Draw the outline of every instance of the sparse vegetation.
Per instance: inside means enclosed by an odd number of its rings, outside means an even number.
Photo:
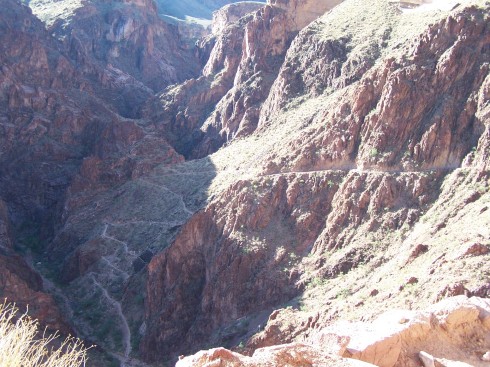
[[[38,322],[25,314],[19,316],[19,310],[15,307],[4,302],[0,307],[0,366],[5,367],[74,367],[85,366],[87,349],[84,348],[80,340],[69,338],[60,343],[57,335],[46,336],[45,333],[40,333]],[[52,344],[60,344],[58,348],[54,348]]]
[[[343,288],[337,293],[336,298],[340,299],[344,299],[352,295],[353,293],[350,288]]]
[[[320,277],[314,277],[314,279],[313,277],[308,285],[310,287],[322,287],[326,286],[328,280]]]

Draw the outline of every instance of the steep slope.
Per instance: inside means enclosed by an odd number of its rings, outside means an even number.
[[[254,332],[255,317],[302,294],[292,304],[304,309],[279,331],[274,323],[248,344],[252,348],[289,340],[305,333],[309,310],[321,310],[317,322],[325,325],[332,317],[375,316],[380,300],[387,307],[405,304],[415,308],[465,289],[474,294],[485,293],[489,278],[483,267],[488,255],[488,182],[486,150],[488,135],[488,70],[489,54],[488,3],[458,5],[450,16],[443,10],[428,8],[410,13],[384,1],[373,2],[367,9],[360,1],[346,1],[304,30],[294,39],[260,113],[258,127],[251,137],[240,139],[211,157],[218,171],[213,188],[226,187],[183,227],[172,246],[149,263],[146,310],[148,330],[141,349],[152,360],[158,360],[160,352],[189,351],[199,342],[226,340],[232,345]],[[474,243],[486,249],[474,257],[464,249]],[[414,252],[414,259],[407,259],[420,242],[429,249],[427,254]]]
[[[1,208],[0,287],[2,296],[24,308],[28,305],[31,313],[52,329],[73,333],[73,328],[67,324],[74,315],[72,299],[67,298],[56,276],[57,269],[48,257],[53,254],[46,247],[66,220],[62,212],[70,188],[71,197],[76,194],[79,200],[121,184],[132,177],[137,177],[158,164],[179,162],[183,159],[169,146],[164,138],[157,135],[145,121],[123,118],[117,112],[136,107],[149,95],[147,88],[132,78],[121,79],[120,73],[105,69],[86,61],[83,68],[68,56],[63,46],[46,32],[43,24],[31,14],[30,9],[13,0],[2,3],[0,15],[0,132],[0,196]],[[68,241],[63,250],[69,253],[73,247]],[[31,261],[41,272],[45,278],[32,269]],[[130,96],[125,93],[128,89],[132,91]],[[122,97],[113,101],[115,95]],[[58,301],[57,306],[52,296]]]
[[[298,31],[341,1],[340,0],[322,1],[312,1],[272,2],[254,13],[246,15],[237,22],[235,17],[227,15],[233,8],[224,9],[222,14],[218,13],[215,20],[218,25],[214,28],[217,33],[201,46],[205,51],[211,47],[209,58],[199,78],[190,80],[180,85],[170,87],[159,95],[159,99],[149,103],[145,111],[145,116],[156,122],[180,153],[187,157],[198,158],[214,152],[226,142],[239,137],[251,134],[257,126],[260,110],[279,71],[290,43]],[[225,27],[227,21],[232,23]]]
[[[51,30],[68,37],[57,43],[25,9],[8,0],[2,27],[1,119],[3,130],[0,195],[8,208],[17,248],[40,247],[34,264],[55,280],[51,290],[63,295],[60,304],[77,330],[123,366],[172,363],[181,354],[189,354],[210,346],[235,347],[245,354],[280,343],[301,342],[338,319],[372,319],[389,307],[422,308],[448,296],[463,294],[488,297],[490,276],[487,269],[490,241],[488,208],[489,98],[490,33],[488,1],[472,0],[450,7],[422,6],[409,9],[387,0],[366,1],[273,1],[249,14],[239,6],[223,9],[213,35],[201,41],[192,63],[178,41],[169,40],[171,29],[155,20],[155,8],[144,2],[75,4],[69,16],[53,24]],[[134,64],[138,45],[151,45],[151,38],[139,38],[147,31],[173,47],[164,64],[176,68],[176,75],[151,68],[147,75]],[[185,78],[200,63],[206,64],[200,76],[170,87],[153,99],[145,84],[155,82],[154,90]],[[305,355],[323,358],[316,350],[302,346]],[[128,51],[124,60],[110,53],[116,49]],[[241,359],[237,355],[219,350],[216,355]],[[93,366],[109,365],[108,360],[93,360]],[[133,19],[133,10],[140,11],[142,22]],[[176,67],[188,62],[181,75]],[[278,347],[276,358],[288,352]],[[143,119],[128,118],[138,116],[143,105]],[[486,338],[480,348],[490,348]]]
[[[70,56],[83,68],[85,64],[95,62],[120,74],[123,79],[134,78],[153,90],[158,91],[171,84],[182,81],[195,75],[198,71],[198,64],[191,50],[185,47],[177,28],[163,21],[158,15],[156,4],[151,0],[118,1],[110,2],[89,1],[87,2],[71,1],[66,5],[57,1],[33,0],[28,3],[37,16],[45,22],[50,32],[65,43],[65,47],[70,50]]]

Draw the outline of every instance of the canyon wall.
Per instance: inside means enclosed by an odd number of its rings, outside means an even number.
[[[116,364],[134,366],[175,362],[179,355],[221,345],[246,355],[287,342],[293,345],[272,350],[278,361],[297,347],[306,358],[330,359],[310,346],[313,337],[339,319],[373,320],[386,308],[423,308],[452,295],[489,297],[489,276],[486,265],[490,253],[489,200],[490,33],[488,3],[470,0],[451,9],[428,7],[407,9],[387,0],[365,1],[272,1],[263,5],[231,5],[216,13],[214,33],[199,41],[192,49],[176,36],[177,29],[159,20],[153,1],[73,3],[63,11],[52,6],[41,24],[24,5],[7,0],[0,14],[0,230],[1,294],[22,304],[34,303],[33,311],[50,327],[73,331],[98,347],[91,363],[95,366]],[[237,353],[218,349],[216,354],[239,363],[254,363]],[[41,17],[39,2],[30,4]],[[481,348],[490,348],[486,339]]]

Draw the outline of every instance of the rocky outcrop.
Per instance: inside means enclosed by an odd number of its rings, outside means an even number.
[[[252,357],[247,357],[221,348],[207,351],[201,352],[193,356],[184,358],[177,363],[175,367],[204,367],[218,362],[221,366],[233,367],[258,367],[281,366],[321,366],[344,367],[368,367],[374,365],[360,361],[343,358],[333,355],[329,355],[319,348],[315,348],[309,345],[296,343],[296,344],[283,345],[265,348],[257,350]]]
[[[488,332],[488,321],[490,309],[490,305],[487,299],[460,296],[447,299],[433,306],[425,312],[405,311],[387,313],[376,320],[370,325],[341,325],[342,335],[349,334],[351,338],[344,355],[383,367],[404,366],[420,366],[420,358],[424,356],[431,355],[444,366],[459,365],[482,365],[482,358],[489,345],[485,336]]]
[[[182,43],[177,28],[163,21],[158,15],[155,3],[151,0],[137,0],[106,3],[90,2],[80,3],[67,14],[58,15],[53,23],[49,23],[50,15],[56,12],[58,6],[56,2],[40,2],[34,1],[29,4],[33,9],[35,14],[48,23],[50,32],[63,41],[71,56],[82,67],[90,63],[99,63],[104,67],[109,66],[124,78],[134,78],[153,90],[158,91],[173,83],[180,82],[193,76],[197,73],[197,61],[193,56],[192,51]]]
[[[268,4],[258,11],[226,27],[227,22],[235,19],[235,11],[242,15],[243,8],[249,9],[249,5],[243,4],[230,5],[215,13],[214,28],[217,37],[207,63],[200,78],[185,83],[177,88],[172,88],[160,95],[160,102],[155,101],[146,115],[158,120],[167,136],[175,136],[173,143],[179,152],[188,157],[202,157],[215,151],[228,141],[251,134],[256,129],[262,104],[267,97],[272,84],[276,77],[290,43],[299,30],[316,18],[339,3],[339,1],[327,2],[300,2]]]
[[[265,5],[263,3],[253,2],[238,2],[240,3],[230,4],[225,6],[218,10],[213,12],[212,29],[212,34],[219,35],[229,25],[237,21],[244,16],[249,13],[255,12]]]
[[[420,366],[421,361],[426,366],[437,364],[444,366],[483,366],[485,362],[485,352],[490,346],[487,336],[489,330],[490,304],[488,299],[460,297],[451,298],[432,306],[427,311],[389,311],[371,323],[362,322],[352,323],[340,323],[319,331],[303,343],[286,344],[257,349],[250,358],[222,348],[204,351],[182,359],[177,363],[178,367],[194,367],[205,366],[219,361],[220,365],[229,366],[273,366],[277,365],[298,366],[308,365],[349,366],[378,366],[383,367],[406,366]]]
[[[235,319],[253,319],[253,314],[279,305],[315,284],[328,284],[338,290],[336,279],[349,274],[359,274],[367,264],[386,264],[401,255],[395,248],[404,244],[403,237],[392,239],[386,233],[408,231],[416,225],[431,206],[435,207],[460,189],[455,187],[445,196],[440,191],[449,174],[473,156],[477,157],[484,141],[487,119],[479,119],[487,102],[478,103],[476,97],[484,94],[488,58],[487,15],[481,8],[467,6],[445,17],[435,12],[414,30],[415,42],[407,35],[405,48],[399,45],[399,34],[411,19],[379,0],[362,13],[381,27],[358,23],[357,1],[343,3],[299,34],[293,42],[264,104],[259,109],[260,122],[250,138],[234,144],[213,156],[216,163],[242,148],[256,150],[234,163],[227,161],[222,166],[250,172],[253,178],[238,180],[221,193],[183,227],[172,246],[153,259],[149,266],[146,307],[147,331],[140,350],[150,361],[158,358],[155,350],[180,353],[175,340],[184,340],[180,350],[184,353],[203,340],[226,344],[220,336],[227,335],[232,343],[249,333],[248,327],[238,328],[235,335],[225,334]],[[421,267],[419,262],[434,252],[429,251],[410,263],[403,257],[405,279],[401,279],[396,292],[405,294],[415,284],[431,282],[429,265]],[[327,304],[361,291],[368,279],[356,276],[351,286],[330,295]],[[307,333],[302,322],[280,336],[287,341],[295,341],[289,336]],[[368,289],[374,302],[378,295],[396,304],[394,293]],[[317,324],[321,325],[342,314],[338,308],[319,318]],[[259,14],[270,12],[286,13],[273,7],[265,7],[248,24],[253,24]],[[479,183],[485,182],[486,173],[469,174]],[[249,75],[240,63],[235,80]],[[363,32],[374,35],[367,42],[354,36]],[[352,308],[369,309],[366,301],[358,300]],[[226,95],[211,116],[222,119],[219,108],[227,99]],[[334,33],[334,27],[342,21],[347,32]],[[423,275],[415,276],[406,272],[418,265]],[[251,249],[239,255],[242,244],[255,244]],[[280,256],[282,245],[294,260]],[[262,64],[259,56],[253,64],[259,71]],[[228,117],[244,110],[230,108]],[[269,180],[271,184],[263,195],[261,189]],[[474,209],[479,211],[484,202],[478,201]],[[213,70],[212,56],[206,70]],[[437,298],[432,291],[428,300]],[[246,33],[245,40],[255,37]],[[235,87],[228,94],[238,93]],[[463,55],[457,50],[468,49]],[[239,97],[232,106],[238,107]]]

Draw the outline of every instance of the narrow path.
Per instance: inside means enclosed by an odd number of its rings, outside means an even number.
[[[120,240],[114,237],[107,235],[107,231],[109,226],[110,225],[106,223],[102,232],[101,237],[104,238],[111,240],[120,244],[123,245],[125,254],[126,253],[129,253],[128,247],[127,243]]]
[[[98,282],[93,274],[91,277],[93,281],[95,286],[99,288],[102,292],[104,296],[109,302],[113,306],[121,321],[121,329],[123,341],[124,356],[125,360],[121,362],[121,367],[125,367],[128,360],[129,360],[129,356],[132,350],[131,343],[131,334],[128,322],[122,311],[121,302],[117,301],[111,297],[106,289]]]
[[[281,172],[268,174],[262,174],[258,173],[256,177],[275,177],[285,175],[307,174],[311,174],[331,172],[353,172],[361,174],[366,173],[376,173],[380,174],[384,173],[399,174],[404,174],[402,173],[410,174],[429,173],[435,171],[439,171],[454,170],[460,168],[459,166],[449,166],[437,167],[429,169],[412,171],[408,170],[403,170],[395,169],[391,170],[387,169],[388,170],[365,169],[354,166],[344,168],[316,170],[294,171]]]
[[[145,224],[159,226],[164,226],[173,227],[179,225],[181,225],[185,222],[179,221],[154,221],[136,220],[132,220],[130,221],[125,221],[121,222],[119,221],[108,223],[112,226],[119,227],[124,226],[130,224]]]
[[[125,281],[129,278],[129,274],[126,272],[116,267],[107,257],[103,256],[102,257],[101,259],[111,268],[117,272],[123,275]]]
[[[369,173],[425,173],[435,171],[455,170],[462,167],[459,166],[449,165],[425,169],[415,170],[385,169],[372,169],[368,168],[364,169],[354,165],[351,166],[316,170],[306,170],[288,171],[264,174],[259,171],[251,174],[256,177],[272,177],[286,175],[333,172],[346,172]],[[223,170],[207,170],[192,172],[180,172],[173,170],[168,170],[173,172],[171,173],[163,173],[157,177],[176,176],[194,176],[198,174],[212,174],[216,175],[223,174],[244,174],[252,172],[247,169],[234,170],[228,169]],[[168,189],[164,187],[147,180],[142,180],[148,183],[168,190]],[[475,170],[471,166],[464,169]]]
[[[160,189],[168,192],[173,195],[177,197],[184,211],[191,216],[195,213],[194,212],[189,210],[186,205],[183,199],[183,195],[177,193],[171,190],[166,187],[147,180],[145,179],[141,179],[139,180],[143,182],[156,187]]]

